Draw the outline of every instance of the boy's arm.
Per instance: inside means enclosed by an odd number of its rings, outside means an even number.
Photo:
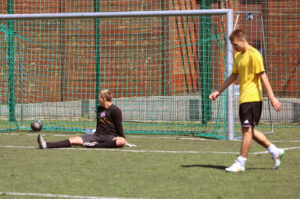
[[[117,109],[116,110],[114,114],[114,120],[113,120],[117,133],[119,137],[122,137],[126,139],[125,136],[122,123],[122,114],[121,110]]]
[[[269,81],[267,76],[265,72],[262,72],[258,74],[260,77],[264,85],[264,86],[267,91],[268,95],[272,105],[275,109],[276,111],[280,111],[282,107],[281,103],[280,102],[275,96],[272,89]]]
[[[239,74],[232,73],[223,83],[218,90],[210,94],[209,99],[214,100],[216,100],[219,96],[230,84],[234,82],[235,79],[236,81],[236,79],[238,75]]]

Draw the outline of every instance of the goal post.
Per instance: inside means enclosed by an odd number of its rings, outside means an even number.
[[[228,87],[227,92],[223,94],[218,102],[213,102],[212,110],[208,110],[205,114],[212,114],[210,121],[201,122],[201,113],[199,104],[204,103],[200,98],[206,83],[199,80],[204,73],[200,71],[200,52],[209,42],[210,50],[208,55],[211,61],[208,81],[212,81],[214,90],[231,73],[233,62],[233,51],[229,39],[233,26],[233,9],[211,9],[207,10],[178,10],[156,11],[114,12],[21,14],[0,14],[0,63],[5,66],[1,71],[5,77],[0,84],[0,90],[6,93],[1,98],[1,106],[0,131],[11,129],[13,122],[17,128],[28,129],[30,120],[35,119],[43,119],[45,130],[51,130],[84,131],[85,128],[93,128],[97,103],[97,91],[104,88],[112,89],[115,102],[123,112],[125,133],[170,134],[191,134],[230,140],[234,138],[234,119],[232,86]],[[201,16],[212,16],[212,24],[199,25]],[[219,31],[217,23],[227,27]],[[199,37],[204,30],[208,33],[206,37]],[[12,82],[14,82],[14,91],[10,90]],[[13,24],[10,29],[8,22]],[[99,23],[94,23],[96,18]],[[100,68],[96,68],[97,62]]]
[[[227,67],[226,65],[227,71],[227,75],[228,77],[231,75],[233,67],[233,50],[229,37],[233,29],[233,10],[229,10],[227,14],[226,13],[227,29],[227,33],[226,38],[227,42],[226,51],[227,51],[226,55],[226,59]],[[234,138],[234,120],[233,101],[233,88],[232,83],[227,89],[227,104],[228,102],[227,109],[227,118],[228,132],[227,139],[229,140],[233,140]]]

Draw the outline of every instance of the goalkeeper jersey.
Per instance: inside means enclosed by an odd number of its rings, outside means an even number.
[[[99,106],[97,112],[97,125],[95,135],[104,136],[108,135],[116,137],[118,137],[117,136],[126,138],[125,137],[123,130],[122,121],[122,113],[121,111],[116,105],[112,104],[112,105],[107,108],[106,108]]]

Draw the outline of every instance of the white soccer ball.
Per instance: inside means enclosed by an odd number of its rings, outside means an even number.
[[[253,14],[251,13],[249,13],[247,17],[249,21],[250,20],[253,20],[254,18]]]
[[[31,124],[31,129],[34,131],[41,131],[43,127],[43,125],[41,121],[42,120],[36,119],[32,121]]]

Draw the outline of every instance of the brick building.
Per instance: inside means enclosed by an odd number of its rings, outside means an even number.
[[[74,19],[62,20],[41,21],[39,26],[34,22],[26,21],[14,26],[14,30],[20,37],[14,37],[14,51],[15,93],[17,103],[25,99],[25,103],[44,101],[63,101],[95,98],[95,89],[97,57],[99,61],[101,88],[110,88],[116,93],[116,97],[137,96],[198,94],[201,90],[201,62],[198,52],[202,47],[190,44],[196,43],[201,31],[198,26],[191,27],[191,24],[199,24],[199,19],[177,19],[173,17],[169,19],[162,18],[158,20],[138,19],[131,19],[127,22],[122,19],[107,19],[99,22],[99,35],[100,39],[99,48],[100,53],[97,55],[95,33],[95,20],[79,20],[77,24]],[[258,11],[262,13],[262,22],[259,15],[254,15],[254,19],[249,21],[246,14],[241,15],[237,26],[248,31],[250,44],[255,39],[263,40],[261,23],[264,23],[265,45],[266,49],[263,50],[270,80],[276,95],[283,97],[294,97],[299,98],[300,76],[299,66],[300,62],[300,30],[299,19],[300,7],[298,1],[257,0],[229,1],[212,1],[210,8],[232,8],[236,11]],[[196,0],[149,0],[123,1],[99,1],[99,11],[104,12],[122,11],[199,9],[201,2]],[[14,0],[13,13],[46,13],[69,12],[94,12],[94,1],[90,0],[82,1],[50,1]],[[0,51],[0,64],[3,65],[0,70],[0,90],[7,91],[1,96],[2,103],[6,103],[8,96],[8,69],[7,48],[6,43],[9,32],[5,24],[0,31],[1,46]],[[220,70],[212,73],[213,80],[218,79],[219,82],[212,81],[213,88],[222,81],[224,71],[222,58],[210,61]],[[7,2],[0,3],[0,14],[8,13]],[[222,51],[210,55],[214,57],[222,57]],[[150,24],[149,28],[142,27]],[[22,74],[17,72],[22,70]]]

